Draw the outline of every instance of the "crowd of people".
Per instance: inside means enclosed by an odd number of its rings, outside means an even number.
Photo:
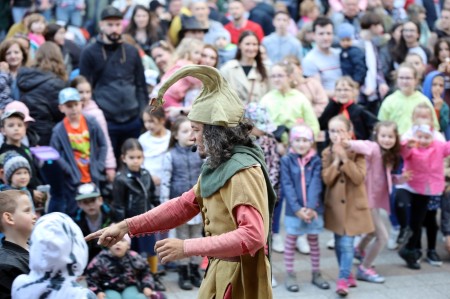
[[[250,186],[248,192],[266,199],[265,205],[251,201],[246,205],[236,199],[227,221],[239,228],[248,225],[262,237],[270,224],[269,249],[284,255],[286,290],[293,292],[300,291],[295,262],[295,248],[311,257],[312,283],[320,289],[330,289],[329,281],[321,275],[319,237],[324,228],[335,233],[326,246],[335,249],[339,268],[335,292],[345,297],[358,280],[381,284],[387,279],[372,266],[383,248],[395,249],[410,269],[420,270],[422,257],[433,266],[443,265],[435,247],[440,246],[439,229],[444,236],[444,246],[450,253],[450,159],[450,108],[450,1],[394,0],[359,1],[355,0],[190,0],[13,0],[0,3],[0,109],[1,117],[0,156],[0,260],[0,298],[21,298],[22,291],[13,281],[21,273],[37,279],[47,265],[41,266],[28,241],[34,225],[70,216],[85,236],[122,222],[120,238],[107,251],[94,240],[87,241],[87,257],[86,262],[73,261],[79,269],[58,274],[56,266],[50,272],[82,281],[93,293],[86,291],[85,298],[165,298],[164,270],[176,268],[179,288],[187,290],[202,286],[202,294],[210,294],[203,285],[201,271],[209,264],[215,272],[220,258],[233,263],[238,255],[262,259],[264,242],[246,243],[231,255],[218,255],[217,243],[186,243],[185,254],[162,265],[158,258],[161,246],[157,241],[175,237],[182,240],[210,239],[233,228],[212,229],[214,220],[207,212],[211,201],[201,199],[216,196],[200,183],[221,184],[224,174],[206,168],[228,170],[223,165],[235,154],[259,155],[238,146],[250,147],[247,134],[263,150],[267,192],[258,193]],[[164,207],[179,208],[176,204],[191,205],[195,197],[198,207],[189,206],[190,219],[172,219],[178,226],[149,224],[153,233],[130,239],[122,231],[134,235],[144,232],[136,223],[149,215],[168,220],[159,215]],[[199,119],[197,110],[207,91],[228,89],[233,91],[214,94],[240,100],[208,104]],[[238,177],[250,185],[255,172],[241,170],[226,177],[237,185]],[[235,298],[242,289],[223,286],[223,298]],[[199,137],[196,122],[226,130],[205,129]],[[270,184],[278,197],[272,214]],[[239,232],[225,240],[255,237]],[[423,226],[427,236],[426,250],[421,245]],[[355,273],[351,271],[354,257],[360,261]],[[69,264],[59,243],[61,262]],[[200,149],[200,139],[210,140],[205,149]],[[217,70],[221,77],[212,83],[203,77],[215,78]],[[260,163],[256,157],[249,162],[242,158],[243,163]],[[385,215],[389,216],[390,227],[385,226]],[[249,267],[251,260],[240,261]],[[279,231],[284,225],[285,237]]]

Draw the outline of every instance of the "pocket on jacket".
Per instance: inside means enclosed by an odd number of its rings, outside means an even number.
[[[355,205],[356,209],[360,210],[364,210],[369,209],[368,199],[366,198],[359,197],[355,199]]]

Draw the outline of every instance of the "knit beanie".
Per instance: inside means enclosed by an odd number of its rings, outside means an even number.
[[[337,35],[339,39],[341,39],[348,38],[353,39],[355,34],[355,30],[354,26],[348,23],[344,23],[340,25],[339,25],[337,29]]]
[[[31,175],[31,168],[29,162],[22,156],[16,153],[12,152],[13,153],[9,154],[5,157],[4,166],[4,177],[7,184],[11,184],[11,179],[13,175],[18,169],[22,168],[26,168],[29,172]]]

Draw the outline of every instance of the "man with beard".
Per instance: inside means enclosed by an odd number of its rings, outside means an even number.
[[[240,0],[232,0],[229,4],[228,11],[233,20],[224,26],[226,30],[228,30],[231,36],[231,42],[237,46],[240,35],[245,31],[253,31],[259,39],[260,43],[264,37],[264,33],[262,27],[258,24],[249,20],[246,16],[246,11],[244,6]]]
[[[99,26],[101,32],[94,43],[89,45],[82,51],[80,59],[80,74],[86,77],[91,84],[93,91],[93,98],[103,112],[107,121],[109,134],[116,158],[119,159],[121,145],[128,137],[139,138],[141,127],[140,114],[148,103],[148,96],[142,62],[137,49],[132,46],[122,42],[121,35],[123,28],[121,11],[109,5],[102,12]]]
[[[263,153],[250,137],[253,125],[244,118],[244,107],[236,92],[232,89],[215,68],[204,66],[186,66],[175,73],[163,84],[156,100],[156,107],[163,104],[162,98],[165,91],[178,80],[187,76],[192,76],[202,81],[204,85],[201,94],[195,99],[188,117],[192,126],[191,138],[195,143],[201,158],[207,158],[196,185],[179,197],[168,201],[146,213],[123,221],[117,224],[87,236],[87,241],[100,236],[98,243],[104,246],[111,246],[121,240],[125,234],[134,236],[168,230],[186,222],[201,212],[204,225],[205,237],[193,239],[167,239],[156,242],[155,249],[163,264],[172,261],[191,256],[208,256],[209,264],[197,298],[272,299],[270,262],[265,253],[265,245],[270,235],[272,215],[275,199],[275,193],[270,183]]]

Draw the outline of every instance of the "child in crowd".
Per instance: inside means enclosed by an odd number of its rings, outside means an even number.
[[[375,228],[375,232],[365,235],[355,249],[355,257],[361,261],[361,265],[357,269],[356,279],[376,283],[383,283],[386,279],[379,275],[372,267],[374,261],[386,244],[388,237],[387,229],[383,222],[381,215],[380,208],[390,213],[390,205],[389,196],[392,191],[393,178],[398,183],[398,177],[391,177],[391,171],[397,168],[400,161],[400,138],[398,134],[397,125],[393,122],[387,121],[377,123],[374,130],[374,141],[364,140],[346,140],[342,142],[345,149],[365,156],[366,160],[366,178],[365,182],[369,205]],[[366,249],[374,239],[375,240],[366,252]]]
[[[26,118],[25,114],[17,110],[11,110],[7,109],[1,116],[2,126],[1,131],[5,138],[4,142],[0,148],[0,154],[4,153],[8,151],[13,151],[27,160],[30,168],[30,183],[27,187],[31,190],[34,201],[42,201],[44,196],[42,192],[37,191],[36,189],[40,182],[37,176],[38,172],[35,166],[35,163],[29,148],[22,143],[23,138],[26,136],[26,121],[30,121],[30,119]]]
[[[121,221],[126,218],[129,218],[147,212],[159,203],[155,196],[155,185],[148,170],[142,168],[144,160],[144,151],[142,146],[136,139],[130,138],[125,141],[121,148],[123,167],[118,173],[113,184],[113,205],[116,215],[117,221]],[[154,250],[155,242],[155,236],[154,234],[138,238],[134,238],[131,243],[132,250],[136,251],[147,259],[152,272],[156,274],[158,261]],[[164,290],[162,283],[156,290]]]
[[[77,283],[77,279],[83,272],[87,264],[88,253],[88,249],[82,233],[80,229],[68,215],[56,212],[42,216],[36,223],[30,238],[30,256],[29,261],[30,273],[18,276],[14,281],[12,288],[12,298],[17,299],[30,298],[30,299],[53,298],[70,298],[91,299],[95,298],[95,294],[86,288]]]
[[[44,210],[43,209],[43,203],[36,200],[35,204],[33,200],[30,191],[27,187],[29,185],[31,174],[31,169],[29,164],[27,160],[13,151],[9,151],[5,153],[4,166],[3,165],[4,179],[6,184],[7,185],[3,186],[3,190],[20,190],[26,192],[32,205],[34,213],[36,211],[35,206],[41,207],[40,211]]]
[[[338,79],[335,86],[335,98],[329,101],[327,106],[319,118],[319,122],[322,130],[328,130],[328,126],[330,119],[339,114],[341,114],[352,122],[356,139],[363,140],[370,139],[374,127],[377,121],[377,117],[367,110],[362,106],[356,103],[356,99],[358,98],[358,84],[348,76],[345,76]]]
[[[156,190],[156,195],[159,195],[159,188],[163,172],[163,163],[164,155],[168,148],[171,136],[171,132],[165,128],[166,120],[166,116],[163,108],[159,108],[153,111],[151,106],[147,106],[142,115],[144,126],[147,132],[143,133],[138,139],[143,149],[144,155],[144,168],[152,175],[152,179],[158,190]]]
[[[286,236],[285,243],[284,260],[287,273],[286,286],[289,292],[298,292],[299,288],[294,269],[294,259],[297,236],[306,234],[310,249],[312,272],[312,283],[321,289],[329,289],[329,285],[322,277],[320,271],[320,253],[318,235],[323,229],[322,181],[321,178],[321,160],[314,148],[314,133],[307,125],[298,125],[290,129],[290,152],[281,159],[281,186],[283,195],[286,200],[285,220]]]
[[[173,57],[172,65],[163,76],[161,79],[161,84],[165,82],[171,75],[184,66],[194,64],[199,64],[201,59],[201,55],[203,47],[203,43],[197,39],[191,38],[183,38],[182,40],[175,50]],[[201,83],[198,79],[191,77],[186,77],[179,80],[167,90],[164,96],[165,101],[164,108],[173,107],[179,108],[182,107],[189,107],[193,104],[190,102],[185,102],[185,98],[186,94],[189,90],[199,88],[201,87]],[[157,92],[160,88],[155,88]]]
[[[60,153],[61,157],[57,162],[62,169],[65,175],[62,179],[65,187],[63,202],[61,206],[61,211],[71,215],[75,215],[77,207],[75,199],[77,186],[81,183],[88,183],[92,182],[98,185],[105,167],[105,162],[107,150],[107,145],[105,139],[97,122],[93,119],[82,114],[81,96],[76,89],[69,87],[60,91],[59,96],[59,109],[66,117],[54,127],[50,143],[50,145]]]
[[[46,21],[43,15],[36,13],[32,13],[34,14],[30,15],[27,21],[28,37],[30,44],[30,58],[34,58],[35,54],[40,46],[46,41],[44,35],[46,28]]]
[[[339,266],[339,273],[336,292],[341,296],[346,296],[349,291],[349,287],[356,287],[356,282],[351,272],[352,264],[354,256],[354,238],[356,235],[367,234],[373,232],[374,228],[367,197],[364,181],[366,174],[366,165],[364,156],[360,154],[346,150],[343,145],[343,141],[352,140],[352,125],[349,119],[342,115],[339,115],[332,118],[328,125],[331,144],[322,153],[322,177],[326,186],[325,199],[325,227],[333,232],[335,237],[335,249]]]
[[[297,24],[300,29],[304,27],[307,24],[312,24],[317,18],[320,14],[320,9],[318,5],[316,4],[315,0],[307,0],[301,2],[299,10],[300,16],[301,17]]]
[[[78,209],[74,219],[76,223],[81,229],[84,236],[103,228],[107,227],[112,224],[115,220],[114,214],[110,206],[104,202],[99,190],[95,184],[91,183],[87,183],[85,184],[81,184],[77,189],[77,194],[75,198],[78,206]],[[92,240],[87,242],[89,251],[88,261],[91,261],[103,248],[97,244],[97,240]]]
[[[191,127],[190,122],[186,117],[181,116],[172,124],[171,133],[171,137],[169,145],[169,150],[164,157],[164,173],[161,184],[161,192],[160,196],[161,202],[165,202],[170,199],[179,197],[180,195],[190,189],[197,183],[203,161],[197,152],[192,152],[191,149],[194,143],[191,139]],[[179,287],[184,290],[188,290],[192,289],[192,285],[199,288],[202,281],[202,277],[198,270],[201,257],[193,256],[192,257],[179,260],[178,265],[179,278],[178,283]],[[176,232],[177,238],[184,240],[186,239],[201,238],[203,228],[201,215],[199,214],[190,221],[176,228]]]
[[[355,34],[355,30],[354,26],[348,23],[342,23],[337,28],[337,34],[341,48],[340,59],[340,63],[343,76],[349,76],[356,82],[361,86],[363,85],[365,80],[367,69],[365,59],[365,55],[363,51],[359,48],[352,45]]]
[[[219,60],[218,69],[222,66],[227,62],[235,58],[237,50],[237,46],[235,44],[231,43],[231,37],[228,31],[224,30],[221,30],[216,36],[216,40],[214,44],[218,50]]]
[[[407,55],[404,62],[409,64],[413,66],[415,69],[417,73],[418,79],[419,84],[423,82],[426,68],[427,66],[423,61],[423,60],[422,56],[417,53],[413,52],[411,52],[407,54]],[[421,89],[421,85],[418,85],[418,89]]]
[[[438,71],[432,71],[425,77],[422,90],[423,90],[424,95],[428,97],[432,102],[434,106],[434,109],[439,120],[440,130],[442,132],[446,135],[446,138],[448,141],[450,134],[446,134],[448,126],[449,120],[449,106],[444,102],[445,86],[445,79],[444,74]]]
[[[106,120],[103,112],[92,98],[92,88],[90,84],[85,77],[81,76],[76,76],[71,82],[70,87],[76,88],[79,92],[82,106],[82,114],[90,116],[95,118],[101,129],[106,141],[107,145],[107,151],[105,165],[105,169],[106,177],[108,182],[113,182],[115,175],[117,165],[110,139]]]
[[[414,67],[407,63],[403,63],[398,67],[396,80],[397,82],[398,90],[384,99],[379,111],[378,118],[381,121],[388,120],[396,122],[398,127],[400,136],[412,127],[412,121],[411,117],[414,109],[417,105],[423,102],[427,104],[432,110],[433,108],[431,101],[423,94],[416,90],[419,83],[419,75]],[[439,124],[436,116],[434,113],[433,118],[434,123],[433,126],[435,130],[439,131]]]
[[[28,240],[31,234],[36,218],[31,205],[28,194],[23,191],[9,190],[0,192],[0,231],[4,236],[1,241],[0,252],[0,284],[0,293],[3,298],[10,298],[11,291],[13,282],[16,277],[22,274],[28,274],[30,270],[29,267],[29,249]]]
[[[417,250],[420,243],[420,239],[422,227],[427,217],[427,207],[432,196],[438,196],[442,195],[445,186],[444,175],[444,158],[450,155],[450,144],[434,139],[434,135],[433,120],[422,118],[418,118],[414,123],[412,127],[413,137],[402,142],[402,149],[401,153],[404,160],[404,169],[412,172],[412,177],[406,184],[402,194],[405,199],[401,202],[410,202],[409,220],[409,224],[412,234],[406,244],[399,252],[400,257],[404,259],[409,269],[420,269],[419,258]],[[433,247],[427,252],[427,257],[430,263],[437,265],[441,261]],[[437,230],[432,237],[436,238]],[[428,244],[435,245],[435,241]]]
[[[123,239],[114,245],[98,254],[89,264],[87,268],[87,281],[89,289],[96,293],[98,299],[162,299],[166,297],[161,292],[153,291],[155,288],[153,278],[149,270],[147,261],[135,251],[130,250],[130,245],[131,241],[128,235],[125,235]]]

